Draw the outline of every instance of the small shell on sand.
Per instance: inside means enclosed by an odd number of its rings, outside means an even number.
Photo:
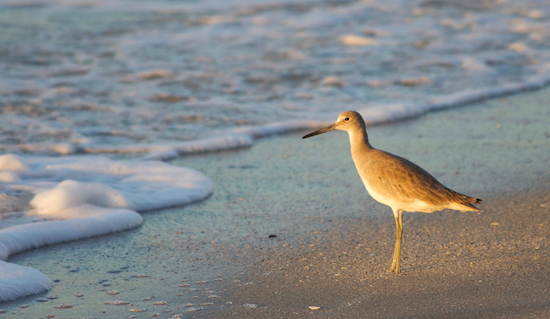
[[[153,305],[165,305],[169,304],[165,301],[156,301],[158,302],[153,302]]]
[[[313,310],[317,310],[321,308],[318,306],[309,306],[309,309]]]
[[[110,295],[117,295],[120,293],[118,291],[114,290],[110,291],[107,293]]]

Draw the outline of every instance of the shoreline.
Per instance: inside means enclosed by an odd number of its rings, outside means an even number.
[[[200,170],[215,181],[214,194],[201,203],[144,213],[145,224],[137,229],[111,235],[47,247],[11,256],[8,261],[36,268],[56,281],[51,292],[0,305],[2,309],[17,316],[44,316],[50,313],[60,316],[124,316],[149,317],[155,312],[167,318],[175,314],[210,318],[234,316],[298,317],[310,313],[309,306],[320,306],[313,314],[320,317],[352,317],[367,310],[363,306],[369,302],[363,283],[377,287],[370,294],[379,300],[379,309],[394,306],[395,288],[407,292],[416,315],[437,316],[432,312],[422,312],[422,301],[414,298],[418,284],[426,291],[436,291],[447,296],[468,297],[469,289],[490,292],[491,287],[468,286],[462,291],[445,294],[458,284],[462,275],[480,280],[498,259],[510,263],[510,269],[501,265],[492,272],[500,286],[523,287],[521,293],[530,294],[526,278],[536,278],[545,284],[544,263],[548,254],[548,216],[548,199],[542,195],[550,189],[547,151],[550,140],[543,122],[548,116],[549,88],[541,91],[488,101],[393,124],[367,128],[373,146],[409,158],[454,190],[484,199],[481,215],[448,211],[430,214],[404,214],[403,276],[388,277],[385,273],[394,243],[393,224],[390,208],[372,202],[358,177],[350,157],[347,137],[342,131],[302,142],[301,135],[292,134],[263,140],[251,149],[182,158],[172,163]],[[465,303],[443,298],[439,301],[447,304],[448,317]],[[525,262],[520,274],[525,285],[511,281],[518,261]],[[116,299],[130,302],[124,306],[105,305],[104,301]],[[54,294],[59,298],[40,303],[34,299]],[[542,304],[534,314],[548,314],[548,305]],[[473,268],[461,260],[464,255],[475,261]],[[71,304],[71,309],[57,309],[53,306],[64,303]],[[130,313],[129,307],[148,309],[143,313]],[[185,304],[204,309],[188,313]],[[442,271],[443,264],[450,266],[455,275]],[[509,251],[519,252],[518,258],[510,260]],[[160,300],[167,302],[164,306],[151,304]],[[317,296],[318,304],[308,304],[316,301],[305,296]],[[523,195],[534,203],[522,203]],[[499,306],[508,299],[495,300]],[[156,298],[143,301],[153,293]]]

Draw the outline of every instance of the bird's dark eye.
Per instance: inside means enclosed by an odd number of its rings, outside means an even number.
[[[349,117],[347,117],[343,120],[348,121],[349,121]]]

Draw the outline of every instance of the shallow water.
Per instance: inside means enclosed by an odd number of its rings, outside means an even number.
[[[144,152],[139,146],[164,144],[226,134],[227,130],[245,125],[258,125],[291,119],[325,119],[347,109],[365,109],[369,106],[402,103],[429,104],[435,98],[469,90],[500,88],[511,82],[528,82],[533,76],[548,75],[550,58],[550,7],[546,1],[405,1],[275,1],[107,1],[18,1],[1,0],[0,15],[3,31],[0,37],[0,144],[4,150],[39,152],[116,152],[131,145],[137,146],[125,152]],[[74,148],[48,149],[47,145],[67,142]]]

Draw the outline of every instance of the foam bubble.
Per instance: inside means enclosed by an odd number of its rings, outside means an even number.
[[[0,171],[22,172],[24,172],[28,169],[26,165],[15,155],[11,154],[5,154],[0,156]]]

